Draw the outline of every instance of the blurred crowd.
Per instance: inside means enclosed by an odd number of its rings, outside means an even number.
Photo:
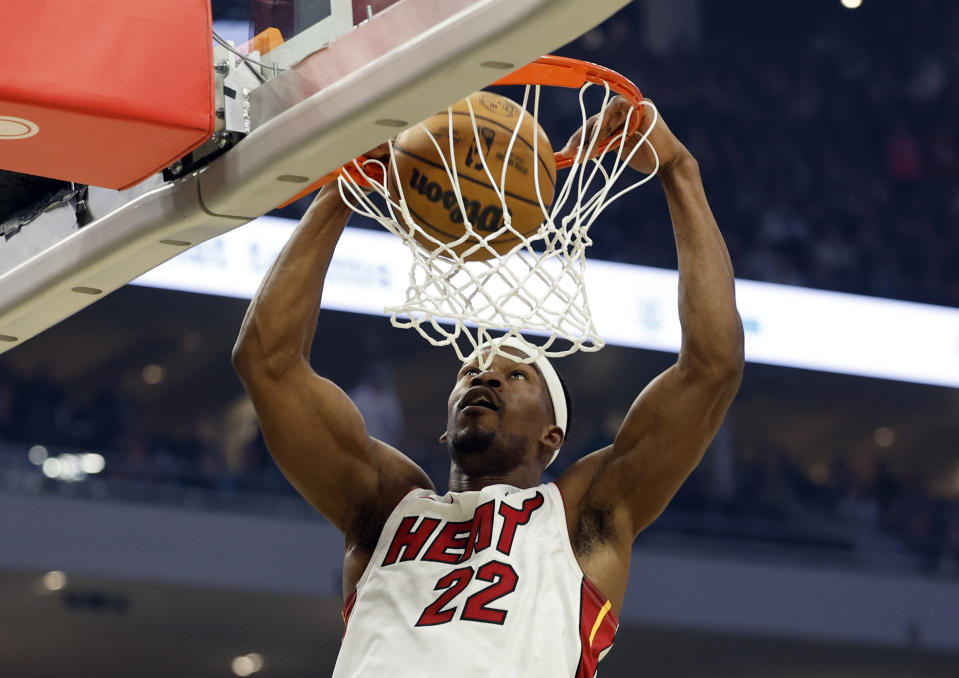
[[[959,307],[959,150],[959,40],[959,3],[928,1],[884,4],[854,12],[820,3],[810,8],[801,22],[782,19],[753,32],[734,18],[722,23],[726,3],[702,3],[705,27],[690,38],[654,52],[638,35],[638,11],[624,11],[559,52],[615,68],[636,82],[656,103],[673,130],[698,158],[711,205],[726,239],[738,277],[749,279]],[[591,231],[590,257],[675,269],[675,248],[660,190],[645,187],[612,204]],[[579,99],[572,93],[549,87],[544,92],[554,147],[579,126]],[[280,211],[284,216],[299,217],[308,203],[307,199]],[[746,3],[744,11],[759,11],[761,3]],[[781,3],[795,13],[802,3]]]
[[[725,30],[720,22],[665,50],[652,50],[637,39],[636,14],[624,13],[578,40],[568,51],[614,67],[633,78],[658,105],[671,127],[699,160],[710,201],[725,236],[738,277],[959,307],[959,89],[959,2],[883,2],[881,12],[825,13],[792,30],[744,39],[744,29]],[[166,421],[139,410],[109,387],[79,405],[42,373],[22,381],[0,366],[0,463],[8,486],[30,476],[30,486],[51,492],[95,482],[106,493],[113,484],[171,488],[171,498],[192,490],[214,497],[296,496],[267,453],[250,404],[244,397],[183,421]],[[718,493],[707,466],[694,473],[652,532],[664,530],[857,551],[869,540],[906,551],[921,571],[959,575],[959,500],[933,497],[918,484],[895,476],[878,459],[862,469],[841,458],[811,466],[773,450],[732,450],[727,488]],[[592,257],[675,268],[675,248],[661,191],[646,190],[613,204],[593,233]],[[399,444],[445,489],[448,463],[435,441],[409,440],[390,370],[373,367],[356,384],[344,384],[364,414],[372,434]],[[53,453],[95,449],[107,459],[102,474],[74,482],[45,476],[27,460],[27,449],[40,443]],[[576,128],[579,114],[575,96],[566,96],[553,106],[561,126]],[[609,435],[597,421],[587,447],[563,452],[555,471]],[[302,201],[282,213],[294,217],[304,209]],[[704,12],[716,12],[721,3],[703,3]]]
[[[959,121],[959,41],[959,5],[951,2],[888,3],[854,12],[817,3],[802,20],[764,34],[742,25],[727,28],[713,16],[695,40],[679,41],[663,54],[642,48],[627,13],[586,35],[566,51],[616,68],[631,77],[658,106],[673,130],[698,158],[711,204],[726,238],[738,277],[959,307]],[[621,200],[594,232],[593,257],[675,268],[675,249],[662,202],[640,196]],[[726,12],[725,3],[703,3],[704,12]],[[579,110],[568,110],[570,126],[578,120]]]
[[[891,559],[908,554],[921,572],[959,575],[959,500],[931,496],[919,481],[902,478],[891,472],[882,457],[851,459],[839,457],[828,463],[805,464],[774,449],[753,450],[735,450],[734,491],[719,494],[709,478],[708,466],[698,469],[680,490],[664,517],[668,527],[671,513],[722,515],[730,520],[724,530],[742,520],[753,527],[739,536],[743,538],[768,539],[784,545],[848,551],[849,561],[862,562],[870,560],[861,550],[881,552]],[[710,532],[701,528],[693,531],[698,534]]]
[[[6,489],[182,504],[213,509],[278,510],[306,515],[312,513],[272,462],[257,425],[254,410],[245,396],[182,421],[169,421],[105,391],[79,406],[41,374],[25,382],[0,369],[0,474]],[[808,553],[822,552],[855,565],[872,564],[959,577],[959,500],[931,496],[920,484],[897,477],[877,458],[855,462],[839,457],[829,463],[808,464],[772,449],[740,449],[722,433],[716,444],[727,449],[711,451],[663,515],[645,535],[667,534],[722,539],[726,545],[759,546],[768,552],[783,547]],[[447,487],[449,464],[447,453],[434,438],[418,440],[405,430],[402,405],[389,370],[378,365],[347,389],[363,414],[371,434],[396,444],[428,472],[440,492]],[[44,457],[95,451],[103,455],[106,463],[101,473],[74,479],[44,476],[41,461],[27,452],[39,444],[46,449]],[[551,467],[546,479],[556,478],[576,457],[610,443],[619,422],[613,415],[602,422],[577,422],[578,427],[588,426]],[[717,482],[717,463],[726,464],[725,480]]]

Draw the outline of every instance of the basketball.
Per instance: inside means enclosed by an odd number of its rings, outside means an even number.
[[[437,114],[399,135],[394,145],[393,164],[389,171],[389,193],[399,203],[398,177],[411,218],[429,235],[445,243],[455,242],[468,232],[447,165],[452,170],[454,163],[466,219],[476,233],[450,249],[468,261],[485,260],[495,257],[494,252],[484,247],[466,255],[462,254],[486,237],[487,246],[499,254],[505,254],[521,242],[520,234],[528,237],[536,232],[545,217],[537,193],[537,180],[544,207],[548,210],[553,201],[556,170],[553,150],[545,133],[529,113],[525,113],[511,151],[509,146],[522,110],[520,105],[505,97],[489,92],[478,92],[452,105],[452,116],[446,111]],[[413,235],[419,244],[430,251],[439,246],[417,230]],[[511,221],[511,229],[507,228],[503,207],[504,201]],[[509,149],[509,158],[504,183],[502,171]],[[471,103],[476,124],[474,128],[467,101]],[[497,188],[502,181],[504,200],[499,197]]]

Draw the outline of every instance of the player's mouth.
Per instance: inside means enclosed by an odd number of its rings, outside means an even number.
[[[465,410],[470,407],[489,409],[493,411],[498,411],[501,406],[498,399],[490,388],[481,386],[477,386],[468,390],[461,400],[459,410]]]

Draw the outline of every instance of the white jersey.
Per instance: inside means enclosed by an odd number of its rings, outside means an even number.
[[[404,496],[387,520],[368,566],[343,612],[347,624],[333,678],[426,678],[432,676],[519,678],[593,678],[598,662],[611,646],[618,623],[609,601],[587,580],[575,559],[568,534],[562,496],[553,483],[527,489],[495,484],[479,491],[439,494],[418,488]]]

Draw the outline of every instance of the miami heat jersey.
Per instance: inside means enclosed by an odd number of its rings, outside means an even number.
[[[593,678],[598,662],[611,646],[618,624],[609,602],[584,576],[574,556],[568,534],[562,498],[555,483],[527,489],[495,484],[478,491],[439,495],[424,489],[413,490],[398,504],[386,522],[370,562],[344,610],[346,629],[333,678],[424,678],[435,676],[518,678]]]

